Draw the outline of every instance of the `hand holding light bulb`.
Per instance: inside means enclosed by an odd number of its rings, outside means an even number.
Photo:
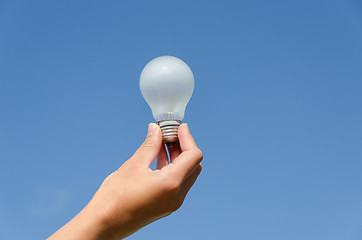
[[[156,123],[150,123],[147,138],[134,155],[117,170],[108,176],[104,181],[92,199],[80,213],[50,237],[49,240],[104,240],[123,239],[145,226],[176,211],[182,204],[188,192],[200,174],[202,154],[196,145],[186,124],[181,124],[178,129],[179,147],[169,148],[170,158],[169,160],[163,143],[162,145],[162,136],[160,128]],[[151,170],[150,165],[157,158],[157,170]]]
[[[188,192],[195,182],[201,171],[202,152],[198,148],[186,124],[179,124],[183,118],[186,105],[192,94],[194,83],[192,72],[185,63],[174,57],[159,57],[147,64],[141,75],[140,84],[141,90],[152,110],[155,118],[159,125],[153,123],[149,125],[147,138],[134,155],[117,170],[107,177],[86,207],[75,217],[50,237],[49,240],[100,240],[123,239],[145,226],[176,211],[182,204]],[[180,142],[172,148],[168,148],[169,158],[163,143],[172,144],[176,141]],[[150,166],[157,157],[157,169],[153,171]]]
[[[140,77],[140,88],[143,96],[149,105],[153,113],[155,119],[161,128],[164,143],[171,145],[178,141],[177,134],[177,130],[184,116],[186,106],[192,95],[194,87],[194,77],[192,71],[184,61],[172,56],[161,56],[150,61],[144,68]]]

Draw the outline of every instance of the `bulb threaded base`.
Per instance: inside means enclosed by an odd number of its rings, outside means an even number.
[[[178,143],[178,128],[181,123],[181,121],[177,120],[162,120],[164,121],[159,121],[158,124],[160,126],[162,134],[162,137],[163,143],[167,144],[167,146],[172,147],[177,141]]]

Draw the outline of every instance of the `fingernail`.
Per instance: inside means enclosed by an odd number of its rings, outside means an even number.
[[[148,132],[147,136],[151,136],[155,134],[156,130],[156,124],[154,123],[150,123],[148,127]]]
[[[188,127],[187,123],[184,123],[184,124],[188,130]]]

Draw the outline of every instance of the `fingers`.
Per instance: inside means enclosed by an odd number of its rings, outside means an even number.
[[[181,196],[185,197],[190,189],[194,184],[198,177],[202,169],[202,165],[200,164],[199,164],[194,171],[184,182],[180,190]]]
[[[181,149],[179,143],[177,142],[174,146],[170,147],[167,147],[170,157],[170,162],[173,162],[181,153]]]
[[[184,180],[190,176],[196,168],[201,162],[203,158],[203,155],[201,151],[197,148],[197,149],[190,150],[188,151],[182,152],[178,158],[173,161],[175,162],[171,163],[175,166],[175,174],[182,180]]]
[[[148,134],[146,139],[140,147],[131,158],[130,161],[141,165],[149,168],[151,164],[156,158],[159,152],[160,152],[162,141],[162,137],[160,128],[157,124],[153,123],[150,123],[148,129]]]
[[[189,150],[191,150],[197,148],[196,144],[188,128],[188,124],[184,123],[179,126],[178,133],[179,142],[182,152]]]
[[[175,173],[182,181],[186,179],[193,173],[196,168],[201,162],[203,157],[202,153],[195,143],[191,134],[189,131],[187,124],[181,124],[179,128],[178,133],[180,145],[182,152],[177,158],[173,160],[172,164],[175,166],[172,170],[176,172]]]
[[[168,157],[166,150],[166,148],[164,144],[162,144],[161,147],[161,149],[157,158],[157,169],[161,169],[165,166],[167,166],[169,162]],[[175,145],[171,147],[167,147],[168,152],[169,154],[170,162],[172,162],[181,154],[181,150],[178,142]]]
[[[157,158],[157,169],[159,169],[159,170],[168,165],[168,157],[166,152],[165,145],[163,144],[161,144],[161,148]]]

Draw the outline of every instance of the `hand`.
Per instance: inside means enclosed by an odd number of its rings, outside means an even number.
[[[105,179],[101,186],[87,206],[70,222],[52,236],[50,239],[57,239],[57,235],[71,239],[119,239],[124,238],[152,222],[168,215],[180,208],[188,192],[196,180],[201,171],[202,152],[197,147],[190,133],[186,124],[181,124],[178,131],[179,143],[168,149],[170,158],[170,163],[168,158],[164,144],[162,144],[162,138],[159,126],[155,124],[150,124],[147,137],[145,141],[132,157],[121,166],[118,170],[114,172]],[[150,166],[157,156],[157,169],[153,171]],[[64,235],[64,233],[71,233],[74,235]]]

